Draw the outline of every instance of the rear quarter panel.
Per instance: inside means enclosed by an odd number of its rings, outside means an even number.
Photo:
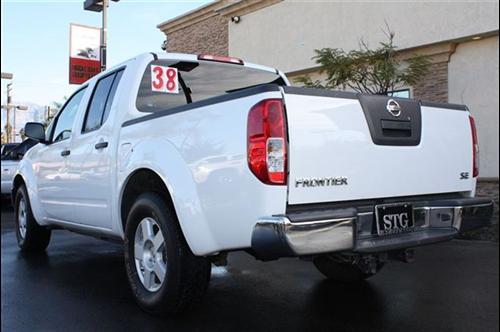
[[[261,99],[282,97],[279,92],[268,92],[209,105],[122,127],[120,139],[121,146],[129,146],[129,152],[121,152],[118,177],[119,188],[123,188],[127,176],[137,169],[144,168],[152,169],[164,179],[172,197],[182,230],[191,249],[196,255],[204,255],[224,250],[250,247],[253,227],[259,217],[285,213],[287,191],[286,186],[271,186],[262,184],[250,171],[247,164],[247,151],[246,133],[248,110]]]

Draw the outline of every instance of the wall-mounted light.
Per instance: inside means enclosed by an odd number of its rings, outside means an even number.
[[[241,17],[239,16],[233,16],[232,18],[231,16],[231,21],[235,23],[239,23],[241,21]]]
[[[483,38],[480,36],[474,36],[476,37],[472,37],[472,40],[479,40]]]
[[[167,51],[167,37],[166,35],[165,39],[161,45],[161,49],[165,51]]]

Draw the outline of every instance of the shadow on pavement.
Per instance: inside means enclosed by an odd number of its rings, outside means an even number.
[[[127,283],[121,246],[63,231],[55,231],[46,254],[29,255],[18,252],[13,229],[2,221],[1,283],[2,291],[2,331],[94,331],[106,330],[141,331],[325,331],[418,331],[441,330],[465,331],[498,329],[498,245],[493,243],[456,241],[422,248],[417,251],[417,262],[411,265],[396,263],[388,264],[380,274],[357,286],[343,285],[324,279],[311,263],[294,259],[282,259],[274,262],[262,263],[243,253],[230,254],[228,267],[213,267],[210,287],[202,306],[184,315],[175,317],[156,317],[143,312],[134,302]],[[12,211],[2,208],[2,216],[12,217]]]

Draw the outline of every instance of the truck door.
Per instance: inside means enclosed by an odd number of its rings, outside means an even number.
[[[67,166],[67,159],[70,154],[70,141],[72,136],[75,119],[79,109],[82,105],[82,99],[87,88],[85,87],[73,94],[63,107],[56,117],[51,127],[48,139],[49,143],[43,146],[37,151],[36,164],[37,173],[38,193],[41,204],[49,218],[59,220],[66,220],[72,215],[72,209],[67,199],[69,194],[67,184],[68,179]]]
[[[70,191],[73,213],[71,221],[90,226],[111,229],[112,225],[112,186],[111,180],[113,172],[113,154],[115,142],[111,140],[113,125],[113,116],[109,116],[111,111],[117,87],[123,73],[123,69],[111,73],[99,79],[93,88],[87,108],[79,121],[78,131],[71,140],[71,153],[68,159],[68,187]]]

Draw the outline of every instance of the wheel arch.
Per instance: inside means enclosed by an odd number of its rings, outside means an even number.
[[[129,211],[138,196],[145,192],[153,192],[161,196],[170,208],[172,208],[174,213],[176,213],[170,192],[161,176],[156,172],[148,168],[140,168],[133,171],[126,179],[122,188],[123,188],[120,195],[120,219],[123,233],[125,230],[126,222]]]
[[[13,205],[15,210],[15,205],[16,193],[23,184],[26,188],[26,192],[28,196],[29,202],[33,216],[36,221],[39,225],[46,225],[44,217],[45,217],[44,211],[39,203],[39,199],[37,191],[33,186],[37,184],[31,173],[26,174],[18,171],[13,178],[13,182],[11,194],[12,207]]]
[[[21,186],[22,185],[26,185],[26,183],[22,175],[18,173],[19,174],[16,174],[13,180],[13,182],[11,194],[11,200],[13,207],[15,203],[15,196],[17,192],[17,191]]]
[[[154,169],[142,166],[135,169],[127,176],[122,186],[119,198],[119,217],[121,230],[125,236],[125,227],[128,214],[134,202],[140,194],[150,191],[159,194],[165,201],[172,210],[176,217],[183,235],[191,250],[196,255],[202,256],[210,253],[212,250],[207,248],[213,247],[211,233],[203,215],[198,209],[194,208],[198,199],[195,192],[191,191],[188,200],[184,195],[178,192],[185,191],[177,189],[182,186],[182,190],[189,186],[179,177],[174,174],[164,175],[168,171],[161,169]]]

